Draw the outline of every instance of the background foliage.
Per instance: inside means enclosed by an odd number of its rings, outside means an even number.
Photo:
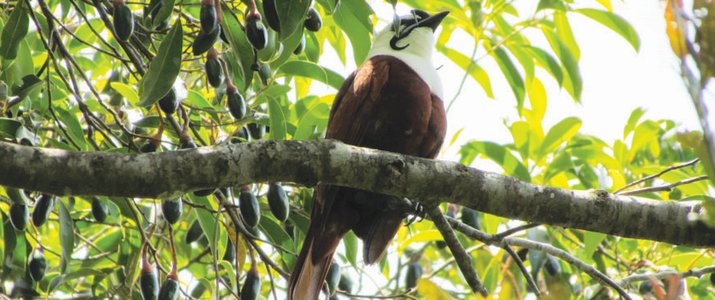
[[[61,0],[19,0],[0,3],[0,107],[0,139],[73,151],[108,151],[132,153],[155,146],[159,151],[260,139],[315,139],[323,136],[332,99],[345,78],[326,64],[326,53],[334,53],[343,65],[350,60],[359,65],[366,57],[377,20],[372,10],[384,4],[361,1],[312,0],[275,1],[278,26],[273,26],[263,1],[194,2],[167,0],[144,2]],[[512,141],[505,144],[475,140],[459,146],[459,161],[470,166],[477,158],[493,160],[506,174],[527,182],[573,189],[603,189],[614,192],[635,181],[679,163],[691,163],[629,188],[671,187],[639,192],[640,196],[666,201],[711,200],[713,182],[701,175],[712,174],[712,164],[692,161],[705,153],[698,133],[679,133],[673,120],[645,120],[643,109],[634,110],[624,126],[622,138],[611,143],[578,132],[582,121],[569,116],[547,129],[542,121],[549,104],[543,81],[554,80],[578,103],[583,84],[579,69],[580,48],[571,29],[568,17],[578,14],[602,24],[638,50],[640,38],[627,21],[612,12],[611,0],[585,1],[540,0],[534,10],[525,11],[513,1],[402,0],[398,12],[404,14],[407,6],[432,12],[451,10],[438,33],[436,49],[470,76],[466,88],[480,88],[493,98],[492,80],[498,76],[507,79],[520,119],[507,123]],[[3,256],[0,291],[12,296],[33,295],[52,297],[128,297],[141,299],[138,284],[143,246],[149,244],[148,259],[158,265],[160,282],[171,268],[174,248],[183,298],[238,295],[249,269],[256,267],[263,282],[259,294],[265,299],[284,294],[286,282],[272,264],[290,272],[308,225],[311,189],[285,184],[290,211],[287,221],[275,217],[268,202],[268,183],[181,195],[181,218],[172,227],[162,214],[162,204],[170,199],[131,199],[104,197],[57,197],[46,224],[16,231],[9,220],[11,204],[29,205],[31,212],[41,196],[37,193],[5,189],[0,195],[3,225],[0,248]],[[376,271],[364,272],[356,236],[348,234],[335,259],[340,269],[339,299],[349,294],[409,295],[429,299],[472,298],[440,236],[430,222],[418,222],[402,230]],[[531,239],[555,245],[616,279],[643,272],[671,269],[681,271],[713,265],[713,251],[631,239],[551,226],[541,226],[522,233]],[[609,291],[570,265],[536,251],[520,251],[541,289],[553,299],[609,297]],[[528,294],[527,285],[512,258],[498,248],[491,248],[459,235],[475,260],[475,267],[494,298],[523,298]],[[246,220],[249,195],[255,195],[261,212],[257,227],[249,228],[266,256],[261,258],[246,240],[254,238],[237,232],[221,209],[240,210]],[[445,204],[446,213],[488,233],[496,233],[521,223]],[[685,23],[667,29],[676,55],[684,58],[684,44],[700,52],[708,34],[686,44]],[[211,48],[211,40],[228,79],[212,87],[204,69],[207,59],[216,59],[196,48]],[[687,293],[697,298],[712,299],[713,288],[708,277],[682,279]],[[216,5],[222,35],[210,39],[202,26],[202,5]],[[48,266],[45,276],[35,283],[26,272],[29,255],[42,247]],[[650,280],[626,286],[632,294],[659,298],[668,291],[663,282]],[[310,8],[317,10],[323,27],[316,31],[304,30],[304,19]],[[712,2],[702,1],[695,25],[712,24]],[[160,110],[159,101],[172,91],[180,105],[175,111]],[[115,27],[125,31],[128,23],[135,27],[127,40],[118,39]],[[193,243],[185,242],[192,226],[204,236]],[[499,69],[487,70],[480,66],[481,59],[495,61]],[[265,43],[256,42],[256,27],[265,27]],[[116,15],[115,10],[126,4],[132,15]],[[670,17],[682,6],[668,0]],[[244,112],[226,102],[235,100],[248,107]],[[548,47],[536,47],[536,38],[548,41]],[[249,16],[257,10],[263,17],[257,21]],[[707,58],[689,64],[707,65]],[[456,33],[469,37],[455,42]]]

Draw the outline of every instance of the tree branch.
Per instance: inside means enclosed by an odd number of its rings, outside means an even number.
[[[626,237],[652,240],[697,247],[715,247],[715,232],[696,218],[704,212],[698,201],[670,202],[610,194],[604,191],[586,191],[568,190],[526,183],[511,177],[482,171],[453,162],[425,159],[346,145],[337,141],[320,140],[316,141],[261,141],[232,145],[221,145],[188,150],[142,154],[126,154],[103,152],[72,152],[56,149],[27,147],[0,141],[0,185],[15,187],[58,195],[100,195],[130,197],[168,197],[196,190],[272,181],[293,182],[311,186],[319,182],[344,186],[415,199],[428,206],[447,201],[499,216],[531,222],[588,230]]]

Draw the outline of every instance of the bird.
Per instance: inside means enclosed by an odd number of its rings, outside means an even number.
[[[410,14],[395,19],[392,25],[386,27],[376,34],[366,59],[344,82],[336,95],[329,116],[325,137],[351,145],[382,150],[427,158],[435,158],[441,148],[446,132],[446,114],[444,109],[442,84],[436,70],[432,64],[432,54],[435,40],[434,33],[449,11],[440,12],[432,15],[422,10],[412,10]],[[379,261],[409,212],[389,206],[390,199],[395,197],[361,190],[319,183],[314,189],[310,225],[289,281],[287,290],[288,300],[311,300],[318,299],[335,251],[342,237],[351,229],[363,242],[363,262],[369,265]]]

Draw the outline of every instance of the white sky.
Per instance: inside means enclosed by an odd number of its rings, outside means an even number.
[[[630,44],[613,31],[590,19],[574,13],[567,14],[581,51],[580,66],[583,83],[581,104],[575,103],[565,90],[559,89],[558,84],[548,76],[540,76],[547,90],[548,108],[544,122],[545,131],[561,119],[571,116],[579,117],[583,122],[581,132],[599,137],[609,143],[622,136],[623,127],[633,109],[641,107],[647,110],[644,118],[655,119],[665,118],[675,120],[683,129],[698,130],[697,116],[679,74],[677,58],[673,55],[666,36],[662,2],[649,0],[613,1],[613,12],[625,18],[635,29],[641,40],[640,52],[636,53]],[[515,109],[516,101],[500,70],[490,57],[479,61],[480,66],[484,68],[490,76],[495,99],[488,98],[479,85],[469,77],[462,91],[448,115],[447,143],[458,129],[465,128],[455,146],[446,149],[441,158],[457,159],[458,146],[472,139],[507,143],[511,141],[511,136],[504,123],[519,120]],[[464,72],[447,58],[435,51],[434,64],[438,66],[444,85],[446,104],[454,97]],[[349,58],[348,65],[341,68],[330,47],[325,47],[327,58],[322,60],[322,64],[346,76],[356,68]],[[390,20],[392,16],[392,8],[381,0],[373,0],[371,4],[380,20]],[[532,34],[525,32],[535,44],[549,50],[540,33]],[[464,38],[465,49],[471,49],[472,41]],[[456,34],[450,44],[456,39],[460,43],[461,38]],[[381,28],[386,23],[382,21],[375,28]]]

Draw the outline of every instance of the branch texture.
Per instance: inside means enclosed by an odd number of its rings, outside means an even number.
[[[603,191],[584,191],[568,190],[526,183],[511,177],[482,171],[453,162],[424,159],[375,150],[355,147],[329,140],[314,141],[262,141],[232,145],[223,145],[187,150],[142,154],[126,154],[102,152],[74,152],[44,148],[35,148],[0,142],[0,185],[9,186],[59,195],[99,195],[133,197],[167,197],[195,190],[270,181],[293,182],[310,186],[320,182],[356,188],[414,199],[429,206],[448,201],[488,213],[508,218],[599,232],[626,237],[652,240],[697,247],[715,247],[715,232],[696,219],[704,211],[699,202],[684,202],[656,201],[635,197],[614,195]]]

